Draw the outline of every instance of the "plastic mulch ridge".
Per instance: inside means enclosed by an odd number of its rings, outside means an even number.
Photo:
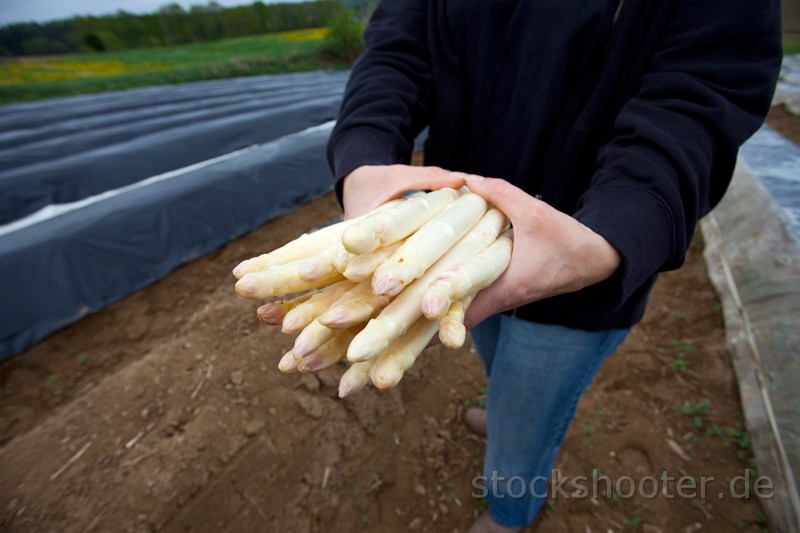
[[[797,406],[797,392],[800,388],[800,148],[765,125],[741,149],[739,163],[732,183],[723,201],[701,224],[706,244],[706,259],[710,274],[723,302],[728,344],[739,383],[740,395],[758,469],[757,475],[771,478],[775,496],[762,499],[772,531],[800,531],[800,499],[798,495],[800,475],[800,410]],[[790,113],[800,114],[800,56],[786,57],[773,105],[784,105]]]

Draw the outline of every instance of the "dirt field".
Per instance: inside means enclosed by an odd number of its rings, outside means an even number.
[[[486,385],[478,358],[468,346],[456,352],[438,347],[426,352],[397,388],[386,393],[370,389],[342,401],[335,394],[342,366],[314,375],[281,375],[275,366],[292,339],[256,322],[255,305],[234,295],[230,269],[240,260],[282,244],[310,227],[339,215],[334,199],[329,195],[275,221],[217,251],[178,270],[152,286],[52,336],[19,357],[0,364],[2,391],[0,450],[0,529],[11,531],[50,530],[87,531],[464,531],[483,507],[482,501],[472,497],[474,477],[480,475],[485,442],[467,433],[460,420],[464,407],[481,401]],[[598,478],[598,498],[571,498],[563,493],[550,500],[537,531],[758,531],[763,520],[757,499],[734,499],[729,487],[748,468],[749,446],[742,424],[735,380],[724,347],[724,334],[718,301],[707,279],[698,238],[683,269],[663,276],[654,294],[646,319],[608,362],[583,399],[557,464],[561,476]],[[706,498],[628,497],[629,485],[605,489],[623,476],[661,476],[663,470],[672,477],[710,478]]]

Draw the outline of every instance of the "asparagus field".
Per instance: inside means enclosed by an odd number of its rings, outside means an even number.
[[[469,434],[460,419],[464,408],[485,403],[487,383],[469,337],[459,350],[437,346],[425,350],[398,386],[384,391],[371,386],[345,399],[338,398],[339,383],[347,367],[337,364],[315,373],[282,374],[274,368],[294,343],[291,337],[255,318],[259,304],[241,299],[231,288],[230,270],[257,251],[274,250],[341,214],[331,194],[271,222],[220,249],[182,267],[147,288],[52,335],[24,353],[0,364],[0,446],[0,527],[5,531],[287,531],[440,532],[465,531],[484,505],[474,494],[482,471],[483,440]],[[621,475],[715,477],[709,488],[722,489],[748,467],[748,452],[735,380],[727,357],[718,301],[707,279],[699,238],[681,271],[665,274],[656,288],[645,320],[606,364],[582,400],[555,467],[562,476],[618,480]],[[614,490],[595,499],[560,497],[550,500],[535,531],[661,531],[758,532],[762,518],[758,499],[698,499],[629,497]]]

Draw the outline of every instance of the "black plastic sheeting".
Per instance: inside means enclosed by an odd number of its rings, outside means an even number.
[[[35,185],[20,180],[12,187],[2,178],[3,212],[9,203],[20,214],[19,204],[33,205],[28,189],[43,194],[34,203],[81,200],[58,207],[60,214],[36,218],[49,210],[0,227],[0,359],[20,352],[50,333],[153,282],[180,265],[199,256],[330,190],[333,184],[323,151],[346,79],[346,73],[317,73],[301,75],[269,76],[151,88],[0,108],[0,123],[11,125],[31,142],[20,144],[20,150],[32,143],[71,143],[81,120],[92,121],[83,138],[97,141],[96,128],[118,128],[126,123],[119,114],[127,109],[130,123],[154,123],[154,131],[138,130],[128,141],[120,140],[99,148],[90,143],[74,155],[18,166]],[[164,105],[183,109],[171,115],[177,125],[180,113],[207,112],[209,117],[172,128],[155,125],[157,119],[169,120]],[[249,112],[214,114],[213,105],[229,106],[234,99]],[[82,170],[68,177],[59,172],[65,168],[81,159]],[[35,138],[35,130],[52,127],[55,139]],[[251,99],[240,97],[252,87],[262,92]],[[5,129],[1,139],[10,147],[14,137]],[[269,103],[270,82],[281,88]],[[205,97],[217,102],[189,110]],[[174,157],[160,159],[166,145]],[[154,116],[146,102],[163,109]],[[40,115],[49,113],[52,121],[49,127]],[[90,172],[104,165],[114,172]]]
[[[347,73],[314,73],[274,77],[243,78],[229,84],[217,81],[187,84],[183,86],[116,92],[93,98],[62,99],[52,102],[0,108],[0,220],[0,225],[19,219],[47,205],[72,202],[135,182],[150,176],[179,168],[254,144],[263,143],[306,128],[335,119]]]

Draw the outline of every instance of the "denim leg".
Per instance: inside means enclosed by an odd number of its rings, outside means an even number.
[[[502,315],[494,315],[481,322],[470,330],[473,340],[484,366],[487,379],[491,374],[491,369],[500,336],[501,318]]]
[[[488,439],[484,472],[488,491],[487,500],[492,517],[500,524],[508,527],[525,526],[532,522],[547,497],[547,480],[568,426],[574,415],[580,395],[585,391],[603,361],[625,339],[628,329],[599,332],[589,332],[551,325],[537,324],[502,315],[499,340],[491,364],[491,378],[487,402]]]

